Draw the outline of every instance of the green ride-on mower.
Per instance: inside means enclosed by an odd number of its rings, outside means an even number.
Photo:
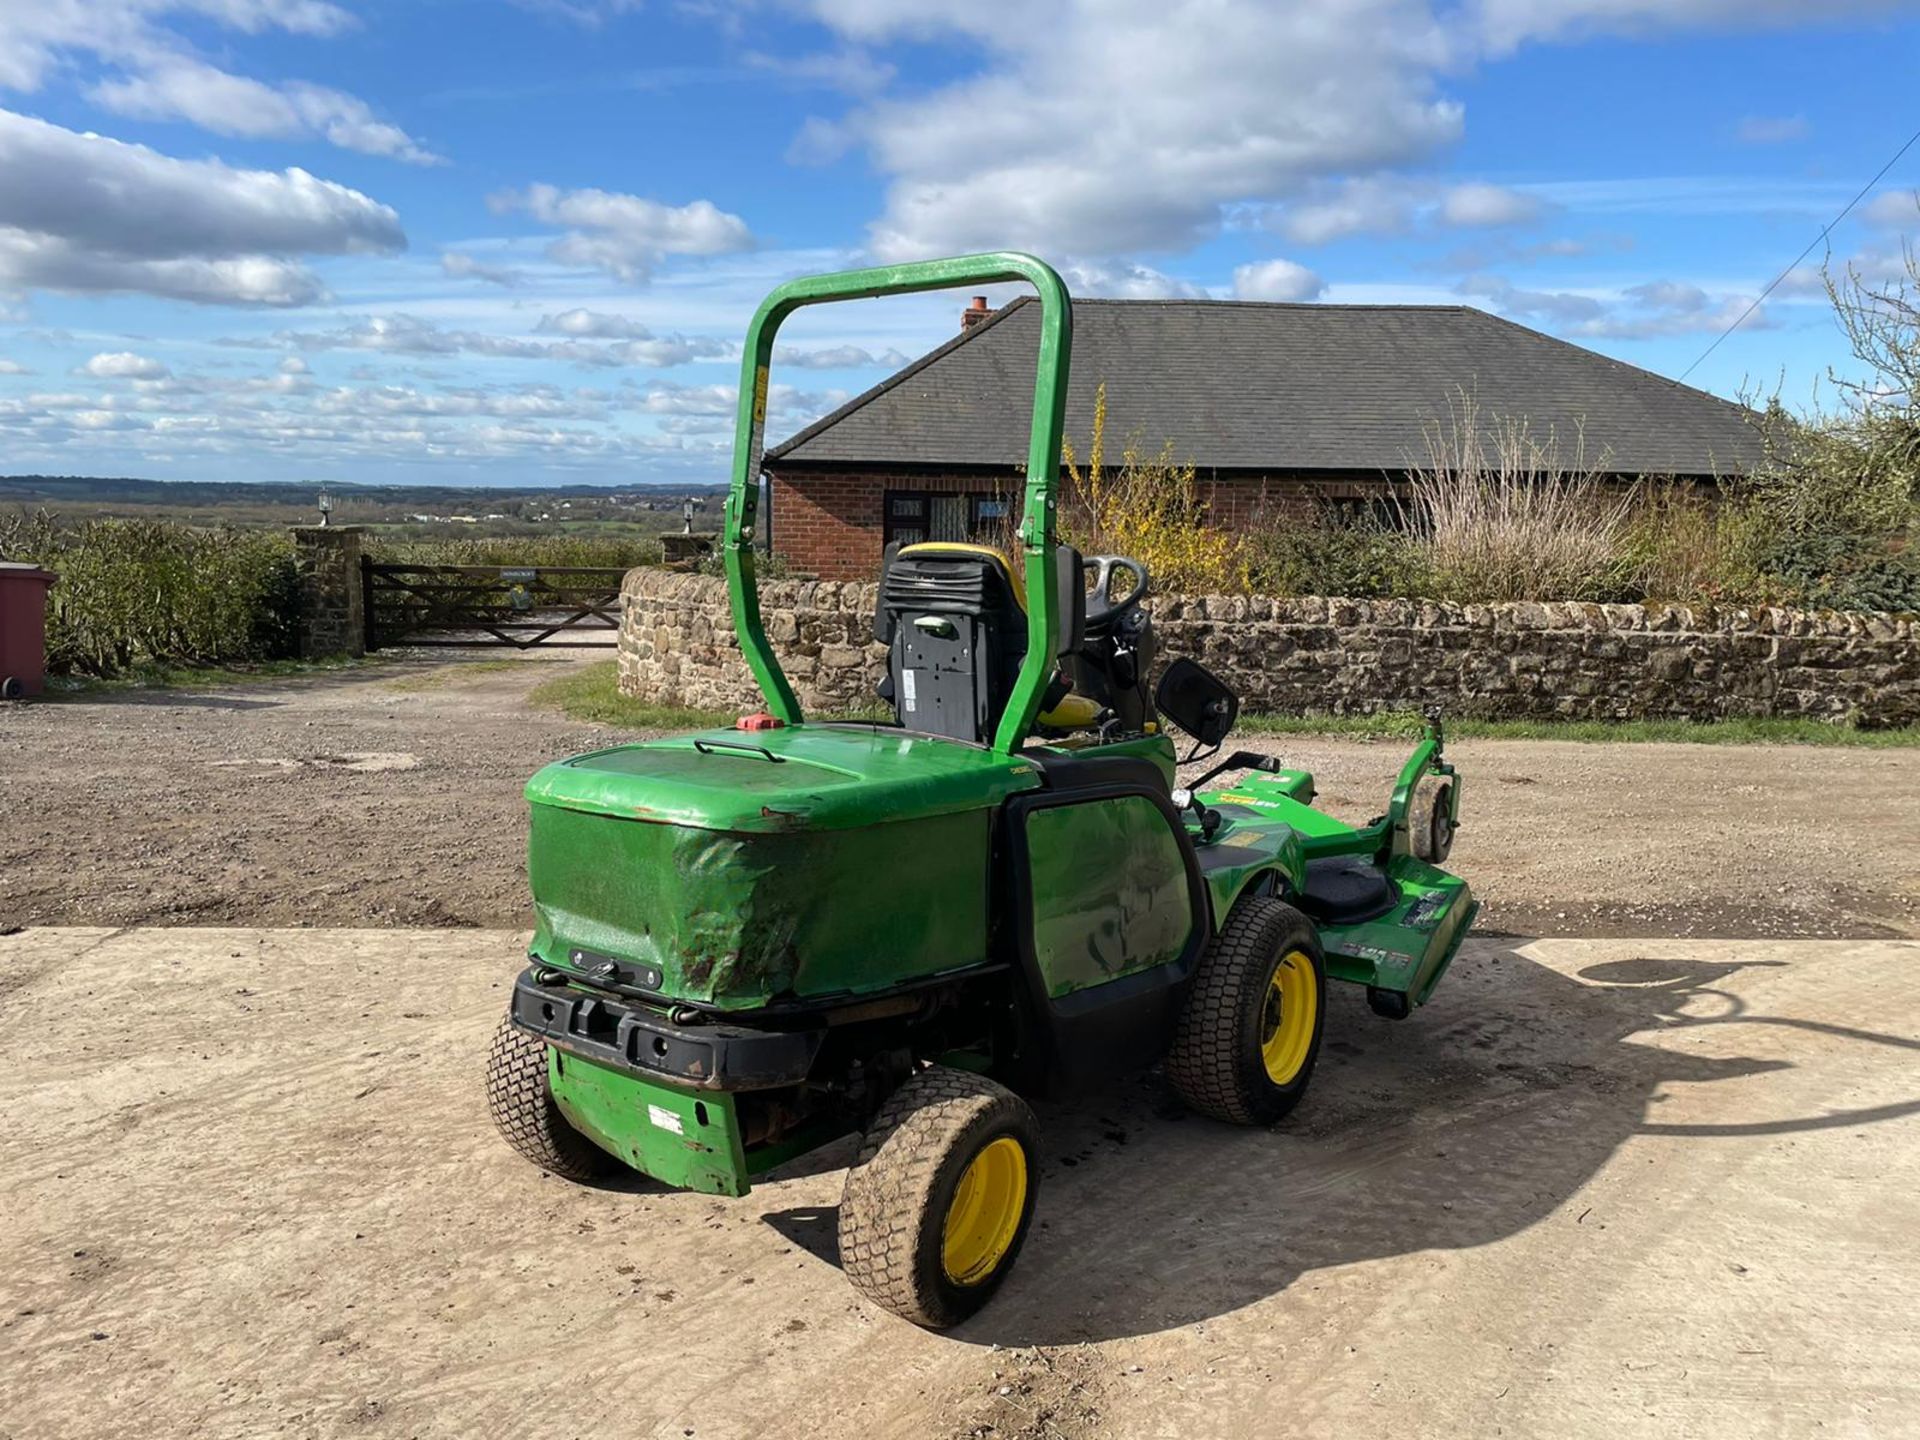
[[[852,1284],[879,1305],[922,1326],[948,1326],[976,1311],[1004,1280],[1029,1230],[1042,1170],[1030,1096],[1088,1090],[1157,1063],[1190,1107],[1233,1125],[1270,1126],[1302,1099],[1321,1041],[1328,977],[1364,986],[1375,1012],[1400,1019],[1428,998],[1467,933],[1477,907],[1465,882],[1442,870],[1460,801],[1436,716],[1401,771],[1383,817],[1358,829],[1315,809],[1313,777],[1258,753],[1236,752],[1181,789],[1175,765],[1218,751],[1239,709],[1231,691],[1188,659],[1157,667],[1145,567],[1125,557],[1084,558],[1056,540],[1056,499],[1071,332],[1070,299],[1057,273],[1034,258],[1008,252],[799,279],[777,288],[753,318],[746,345],[723,549],[736,633],[766,708],[726,729],[618,746],[550,765],[532,778],[529,874],[538,926],[487,1066],[490,1109],[512,1146],[546,1171],[583,1181],[623,1164],[669,1186],[740,1197],[757,1174],[850,1132],[862,1135],[838,1216],[839,1257]],[[808,721],[765,636],[755,580],[755,513],[770,358],[779,323],[802,305],[1018,279],[1039,291],[1041,334],[1017,563],[986,547],[936,542],[887,549],[873,633],[887,647],[890,723]],[[1192,738],[1194,754],[1179,758],[1163,719]]]

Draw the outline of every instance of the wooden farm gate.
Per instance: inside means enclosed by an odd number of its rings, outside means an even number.
[[[620,586],[627,571],[621,568],[575,567],[532,567],[378,563],[363,557],[362,576],[366,650],[398,645],[451,646],[607,646],[608,640],[582,632],[618,631]]]

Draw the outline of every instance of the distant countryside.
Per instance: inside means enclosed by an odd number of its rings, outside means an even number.
[[[55,675],[105,678],[152,666],[262,665],[294,658],[301,610],[292,526],[327,522],[363,528],[365,554],[377,561],[422,565],[628,567],[659,561],[662,532],[685,529],[710,530],[717,525],[724,486],[508,488],[163,482],[136,479],[0,476],[0,557],[43,564],[61,575],[48,600],[47,667]]]

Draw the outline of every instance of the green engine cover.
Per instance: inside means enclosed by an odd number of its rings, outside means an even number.
[[[727,1008],[755,1008],[783,995],[815,996],[878,989],[896,981],[980,962],[985,957],[988,890],[988,819],[985,811],[909,820],[854,830],[784,834],[716,832],[606,817],[542,806],[533,811],[529,872],[536,913],[535,953],[563,969],[576,948],[659,968],[666,995]]]
[[[856,994],[982,962],[987,956],[990,815],[1008,793],[1038,784],[1030,765],[969,746],[871,729],[818,726],[746,734],[730,731],[623,747],[548,766],[527,787],[532,806],[529,876],[536,912],[535,952],[544,963],[566,970],[576,949],[659,969],[662,994],[727,1009],[755,1009],[779,998]]]

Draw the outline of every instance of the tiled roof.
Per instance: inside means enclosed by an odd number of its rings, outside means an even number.
[[[1534,437],[1556,436],[1564,461],[1583,445],[1586,462],[1619,474],[1708,475],[1745,471],[1759,458],[1759,447],[1744,407],[1468,307],[1084,300],[1076,302],[1067,434],[1084,448],[1098,384],[1108,388],[1108,452],[1129,436],[1155,451],[1171,439],[1177,457],[1207,470],[1400,470],[1425,458],[1424,430],[1462,390],[1474,396],[1484,416],[1526,417]],[[1010,467],[1024,462],[1035,365],[1039,307],[1022,298],[768,452],[769,463]]]

